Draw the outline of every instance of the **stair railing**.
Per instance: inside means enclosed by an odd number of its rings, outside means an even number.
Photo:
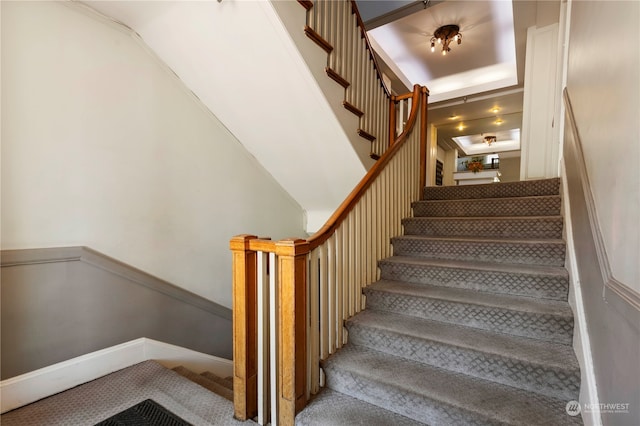
[[[399,120],[397,111],[407,107],[410,98],[411,110],[403,131],[321,229],[308,240],[290,239],[275,241],[250,235],[239,235],[230,240],[233,259],[234,398],[235,418],[242,420],[257,417],[258,424],[293,425],[295,416],[306,404],[311,394],[317,393],[324,380],[319,363],[345,344],[347,339],[344,321],[365,308],[362,289],[378,279],[377,261],[390,255],[390,238],[401,233],[401,219],[410,215],[411,203],[419,198],[420,188],[425,186],[427,89],[416,85],[412,94],[391,99],[393,120]]]
[[[345,88],[344,107],[359,117],[359,127],[357,131],[360,136],[371,142],[371,158],[378,159],[386,151],[395,139],[388,129],[389,101],[393,102],[391,92],[386,86],[355,1],[349,0],[328,1],[324,0],[298,0],[307,10],[306,35],[327,52],[328,56],[326,71],[327,75]],[[404,120],[396,122],[401,125]]]

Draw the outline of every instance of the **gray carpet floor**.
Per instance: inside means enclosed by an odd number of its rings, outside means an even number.
[[[82,426],[93,425],[114,415],[146,399],[151,399],[186,421],[196,426],[215,425],[246,425],[255,423],[236,421],[233,417],[233,404],[224,398],[208,391],[199,385],[153,361],[144,362],[108,375],[4,414],[0,418],[1,426],[55,426]]]

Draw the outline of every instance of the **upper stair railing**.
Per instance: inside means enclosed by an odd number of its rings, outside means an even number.
[[[355,2],[351,0],[336,0],[332,1],[320,0],[308,1],[298,0],[307,10],[307,21],[304,30],[307,36],[319,45],[328,54],[326,72],[329,77],[345,88],[345,95],[342,106],[360,118],[357,132],[361,137],[371,142],[371,158],[378,159],[387,150],[396,137],[388,131],[388,121],[391,92],[386,85],[367,36],[366,31]]]
[[[295,416],[324,383],[320,363],[347,342],[344,321],[364,308],[362,289],[378,279],[377,261],[390,255],[390,238],[401,233],[401,218],[409,215],[412,201],[416,200],[426,180],[426,118],[428,89],[415,85],[413,92],[394,97],[385,85],[356,6],[353,0],[311,1],[298,0],[307,11],[305,34],[328,53],[326,74],[345,88],[344,107],[359,117],[358,135],[371,142],[371,157],[378,160],[320,231],[308,239],[289,239],[276,241],[251,235],[238,235],[230,241],[233,259],[234,397],[235,417],[242,420],[256,417],[258,424],[293,425]]]
[[[390,238],[401,233],[401,218],[410,215],[411,203],[419,198],[420,189],[425,185],[427,89],[416,85],[412,94],[391,98],[391,114],[385,121],[389,126],[388,135],[395,134],[396,124],[405,120],[404,111],[411,105],[404,129],[322,228],[308,240],[294,239],[275,241],[250,235],[238,235],[229,242],[233,257],[234,397],[235,417],[242,420],[257,417],[258,424],[293,425],[295,416],[324,383],[319,363],[347,342],[343,322],[364,308],[362,289],[378,279],[377,261],[390,255]]]

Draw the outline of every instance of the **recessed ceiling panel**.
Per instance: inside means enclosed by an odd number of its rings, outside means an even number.
[[[435,102],[476,93],[517,85],[517,72],[512,2],[503,0],[489,1],[445,1],[367,32],[375,50],[407,86],[411,87],[415,84],[426,85],[430,91],[430,102]],[[450,52],[444,57],[436,46],[436,52],[431,52],[430,39],[438,27],[451,24],[458,25],[462,36],[462,44],[452,43]]]

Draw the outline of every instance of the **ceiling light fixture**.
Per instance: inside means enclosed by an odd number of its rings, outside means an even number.
[[[462,35],[459,31],[459,25],[445,25],[438,28],[434,33],[430,41],[431,45],[431,51],[435,52],[435,43],[442,44],[442,55],[446,55],[451,49],[449,46],[452,41],[458,42],[456,43],[461,45]]]
[[[493,135],[491,136],[484,136],[484,143],[488,145],[486,146],[491,146],[492,143],[496,142],[497,139],[495,135],[494,137]]]
[[[498,117],[494,123],[497,125],[501,125],[503,122],[503,120],[499,118]]]
[[[497,114],[500,110],[500,108],[496,106],[497,107],[492,108],[491,111],[492,113]]]
[[[459,123],[459,125],[457,127],[458,130],[461,131],[465,128],[462,123]]]

